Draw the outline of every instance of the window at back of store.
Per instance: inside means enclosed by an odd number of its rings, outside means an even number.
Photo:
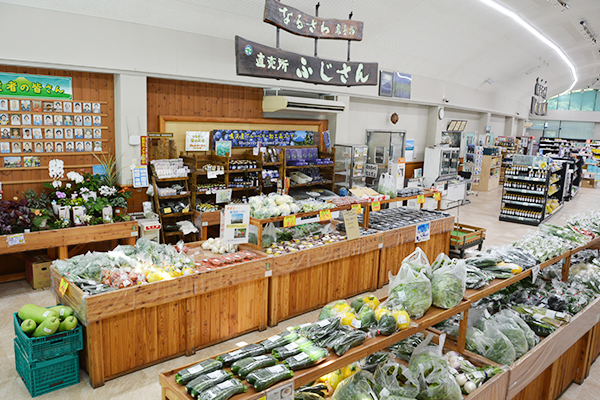
[[[565,121],[562,121],[560,125],[560,138],[571,139],[593,139],[595,123],[593,122],[566,121]]]
[[[570,101],[569,110],[574,111],[581,111],[582,107],[582,103],[583,93],[580,91],[573,91],[575,92],[571,92],[571,96]]]
[[[583,98],[581,108],[582,111],[594,111],[594,107],[596,102],[596,98],[597,92],[594,90],[587,90],[583,92]]]

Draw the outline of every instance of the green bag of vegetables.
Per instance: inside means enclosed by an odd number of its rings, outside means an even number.
[[[407,367],[392,361],[379,364],[374,373],[374,379],[379,391],[380,397],[391,395],[413,398],[417,397],[420,391],[420,385],[417,379]]]
[[[529,350],[531,349],[540,342],[540,338],[536,335],[526,322],[521,318],[517,312],[513,310],[506,309],[497,313],[500,315],[504,315],[512,319],[516,323],[518,324],[521,329],[524,333],[527,340]]]
[[[271,355],[259,355],[261,356],[250,357],[239,360],[235,362],[231,365],[231,371],[237,375],[241,378],[245,378],[249,373],[257,369],[275,365],[277,364],[277,359]]]
[[[299,337],[295,332],[290,332],[286,331],[268,338],[260,343],[264,348],[266,352],[270,352],[275,348],[283,346],[291,343]]]
[[[432,291],[431,282],[424,273],[413,270],[409,264],[403,264],[395,277],[390,274],[390,278],[389,293],[391,298],[392,294],[396,299],[402,303],[404,307],[411,317],[416,319],[421,318],[430,307],[432,303]]]
[[[365,304],[361,308],[358,314],[358,318],[360,322],[360,326],[358,329],[366,332],[373,328],[377,327],[377,321],[375,313],[373,309],[369,305]]]
[[[301,337],[296,340],[290,344],[273,349],[272,352],[273,356],[280,360],[284,359],[289,357],[301,353],[302,349],[307,347],[313,345],[313,342],[306,338]]]
[[[425,253],[421,248],[417,247],[413,253],[412,253],[404,259],[403,258],[402,264],[408,264],[414,271],[419,272],[423,272],[428,278],[431,277],[432,268]]]
[[[286,366],[282,364],[279,364],[274,366],[264,368],[251,372],[246,378],[247,382],[254,386],[257,391],[262,391],[279,382],[293,377],[294,373]]]
[[[424,334],[420,332],[415,334],[394,344],[388,348],[397,358],[407,361],[409,361],[413,353],[416,348],[424,339]]]
[[[224,400],[228,399],[237,394],[241,393],[245,393],[247,389],[245,385],[241,383],[238,379],[230,379],[216,385],[212,387],[205,391],[198,394],[198,400]]]
[[[506,336],[510,341],[515,349],[516,359],[517,359],[524,355],[529,349],[528,342],[524,332],[516,322],[511,318],[503,314],[498,313],[492,316],[492,323],[494,323],[496,328]]]
[[[216,361],[212,359],[208,359],[185,369],[181,370],[175,375],[175,379],[177,383],[181,384],[185,384],[191,381],[200,375],[215,371],[221,368],[224,364],[220,361]]]
[[[379,400],[378,395],[375,386],[376,386],[373,375],[369,372],[361,370],[339,383],[334,393],[331,398],[333,400]]]
[[[467,344],[471,350],[499,364],[510,365],[516,360],[516,352],[514,347],[508,338],[493,325],[487,321],[483,321],[483,331],[473,327],[469,327],[467,331]]]
[[[431,279],[432,295],[432,303],[437,307],[445,309],[449,309],[458,305],[463,298],[466,286],[466,266],[464,260],[459,260],[455,262],[446,263],[441,267],[435,270]]]
[[[297,355],[290,357],[283,361],[283,365],[284,364],[294,371],[310,367],[315,365],[325,360],[330,353],[324,348],[316,346],[310,346]]]
[[[367,333],[360,331],[353,331],[340,338],[335,342],[331,345],[333,349],[338,356],[341,356],[346,353],[349,349],[358,345],[365,341],[368,337]]]

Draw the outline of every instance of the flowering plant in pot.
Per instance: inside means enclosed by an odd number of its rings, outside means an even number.
[[[12,200],[8,201],[0,201],[0,233],[5,234],[21,233],[32,228],[33,217],[27,205],[27,199],[18,200],[16,197]]]

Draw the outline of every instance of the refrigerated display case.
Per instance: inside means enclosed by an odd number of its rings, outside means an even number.
[[[365,186],[365,166],[367,161],[368,145],[336,144],[335,147],[336,160],[335,169],[335,180],[336,192],[342,187],[349,188]]]
[[[451,147],[437,147],[426,147],[425,152],[424,170],[423,174],[425,187],[436,186],[436,187],[443,186],[442,199],[440,205],[441,209],[448,209],[463,204],[466,199],[467,184],[471,182],[457,176],[460,162],[459,154],[461,148]]]
[[[377,179],[383,173],[388,171],[388,163],[389,159],[397,160],[399,158],[405,157],[405,131],[389,131],[367,130],[366,135],[366,141],[368,148],[368,152],[367,163],[372,164],[377,164],[378,168],[377,175]]]

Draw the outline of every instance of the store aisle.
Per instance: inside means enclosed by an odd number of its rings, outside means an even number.
[[[77,385],[39,397],[44,400],[59,399],[72,399],[89,400],[142,398],[153,399],[160,399],[159,373],[185,365],[221,352],[233,349],[237,343],[258,341],[277,333],[289,325],[313,321],[317,318],[318,310],[284,322],[277,327],[261,332],[254,332],[199,351],[192,357],[183,356],[107,382],[105,386],[97,389],[91,389],[86,372],[81,371],[81,382]],[[0,392],[4,395],[10,393],[10,399],[17,400],[31,398],[15,370],[13,344],[14,333],[12,315],[21,305],[28,303],[51,304],[54,300],[49,289],[33,291],[25,281],[9,283],[0,284],[0,308],[3,312],[0,316]],[[500,205],[501,189],[490,192],[483,192],[476,196],[469,196],[471,204],[448,211],[454,215],[458,215],[461,223],[487,228],[485,247],[508,243],[522,236],[535,227],[498,221]],[[582,189],[579,194],[547,222],[562,225],[568,216],[600,207],[600,190]],[[583,385],[572,384],[560,399],[565,400],[596,400],[600,391],[600,361],[593,364],[590,375]],[[378,297],[387,295],[387,286],[375,293]]]

